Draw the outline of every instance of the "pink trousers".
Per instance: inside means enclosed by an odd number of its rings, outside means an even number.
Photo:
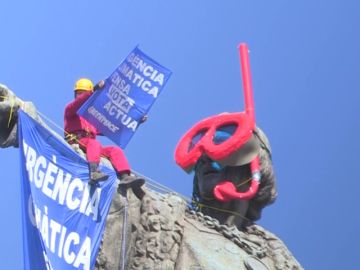
[[[111,146],[103,147],[100,142],[93,138],[83,137],[79,141],[80,148],[86,152],[86,157],[89,162],[93,162],[99,164],[101,155],[106,158],[110,161],[116,172],[121,173],[130,173],[130,167],[128,162],[121,148],[115,146]]]

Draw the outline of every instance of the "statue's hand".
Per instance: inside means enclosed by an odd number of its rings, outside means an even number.
[[[6,86],[0,84],[0,148],[4,148],[8,147],[13,146],[17,147],[18,142],[17,139],[17,114],[21,104],[21,100],[17,98],[15,94],[9,90]]]
[[[20,104],[17,103],[13,105],[11,111],[12,114],[11,117],[15,117],[13,118],[17,119],[19,108],[20,110]]]
[[[237,193],[238,193],[236,187],[232,182],[228,181],[223,181],[216,185],[213,191],[214,195],[216,199],[222,202],[227,202],[231,200],[236,199],[238,198]]]

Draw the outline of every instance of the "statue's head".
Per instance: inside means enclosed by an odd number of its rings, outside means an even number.
[[[260,217],[261,209],[276,199],[276,192],[271,160],[270,145],[264,133],[257,126],[249,132],[246,128],[246,122],[241,122],[242,113],[231,114],[227,113],[205,119],[197,124],[186,133],[180,141],[175,152],[176,163],[188,172],[194,172],[194,200],[202,204],[204,210],[209,205],[213,205],[203,212],[218,218],[220,222],[241,226],[243,219],[235,221],[236,217],[228,222],[229,213],[236,212],[251,221],[256,220]],[[214,209],[222,208],[228,212],[220,213]],[[247,217],[248,209],[252,210]],[[262,203],[257,203],[260,198]]]
[[[259,144],[254,135],[254,123],[252,123],[246,113],[225,113],[204,119],[191,128],[183,137],[176,148],[175,159],[178,165],[188,172],[192,171],[204,155],[210,160],[214,169],[224,167],[238,167],[246,164],[250,164],[251,178],[249,189],[245,193],[236,191],[236,187],[232,186],[228,183],[220,183],[214,190],[214,196],[220,201],[226,202],[232,199],[243,199],[248,200],[255,196],[260,182],[260,166],[258,154],[260,149]]]
[[[239,49],[240,54],[243,79],[245,108],[244,112],[234,113],[225,113],[210,117],[203,120],[194,125],[182,138],[176,147],[175,156],[176,163],[187,172],[195,170],[194,192],[205,199],[205,195],[213,196],[217,202],[223,203],[223,208],[230,207],[229,204],[235,201],[236,206],[250,204],[250,200],[254,200],[259,195],[259,186],[264,185],[261,181],[262,162],[260,152],[261,146],[259,138],[256,138],[256,130],[254,105],[250,74],[250,68],[248,54],[248,49],[246,44],[240,44]],[[249,181],[241,179],[235,179],[244,174],[250,174]],[[267,199],[265,205],[270,201]]]

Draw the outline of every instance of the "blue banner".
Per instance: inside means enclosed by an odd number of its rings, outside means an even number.
[[[172,72],[145,55],[137,46],[105,81],[105,87],[101,90],[94,93],[77,112],[92,124],[104,135],[124,149],[134,134],[141,122],[141,119],[146,115],[166,84]]]
[[[20,155],[22,179],[21,183],[22,193],[22,215],[24,248],[24,269],[33,270],[52,269],[56,270],[93,269],[105,226],[107,216],[115,187],[116,173],[111,169],[102,165],[101,170],[110,175],[109,179],[94,186],[88,185],[89,175],[88,163],[67,144],[42,126],[22,111],[19,111],[19,133]]]

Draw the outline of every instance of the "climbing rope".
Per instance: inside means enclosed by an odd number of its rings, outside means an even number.
[[[200,210],[200,212],[202,208],[206,208],[214,210],[220,212],[231,214],[235,216],[239,217],[245,220],[249,221],[251,220],[242,215],[236,212],[220,208],[215,207],[205,204],[199,202],[195,200],[192,200],[192,203],[197,206]]]
[[[125,270],[126,260],[126,246],[127,240],[126,238],[127,234],[126,230],[128,226],[128,201],[126,196],[123,196],[124,200],[125,199],[123,215],[122,237],[121,247],[120,262],[120,270]]]
[[[244,216],[243,216],[236,212],[232,211],[211,206],[210,205],[198,202],[195,200],[191,199],[191,198],[179,193],[172,189],[156,181],[155,180],[140,173],[135,170],[131,171],[136,175],[145,179],[146,181],[146,185],[154,191],[156,191],[161,194],[163,195],[168,194],[173,194],[178,196],[184,200],[187,204],[190,210],[192,207],[192,205],[196,205],[201,211],[201,208],[206,208],[214,210],[220,212],[231,214],[242,218],[246,220],[250,220]],[[63,128],[58,125],[44,114],[39,111],[38,110],[38,114],[49,123],[65,134],[69,134]],[[250,177],[249,179],[247,179],[243,182],[237,185],[237,187],[238,187],[247,183],[252,180],[251,179]],[[76,138],[74,139],[78,142]]]

